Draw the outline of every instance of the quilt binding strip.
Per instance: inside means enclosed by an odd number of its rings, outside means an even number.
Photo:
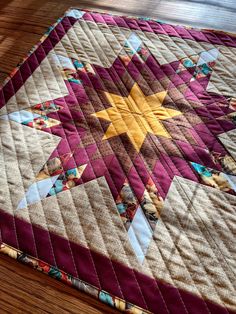
[[[96,298],[105,304],[122,312],[127,312],[133,314],[151,314],[151,312],[131,303],[112,294],[98,288],[55,267],[45,262],[11,246],[1,241],[0,238],[0,253],[6,255],[15,260],[47,275],[91,296]],[[162,20],[144,16],[126,15],[121,15],[109,12],[110,11],[97,10],[74,7],[72,6],[65,11],[64,15],[57,19],[55,23],[51,24],[39,40],[28,52],[4,80],[0,85],[0,90],[8,83],[23,64],[46,39],[54,29],[71,10],[77,10],[90,13],[107,14],[111,16],[116,16],[134,19],[150,21],[168,25],[181,26],[187,29],[199,31],[207,31],[218,34],[223,34],[236,37],[236,33],[231,32],[218,29],[204,28],[198,28],[188,25],[178,24],[166,22]]]

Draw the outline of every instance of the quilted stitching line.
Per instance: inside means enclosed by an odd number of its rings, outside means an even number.
[[[78,277],[78,272],[74,259],[73,252],[72,252],[70,244],[68,240],[67,239],[69,250],[70,248],[71,255],[75,270],[76,270],[77,274]],[[64,138],[67,142],[68,146],[72,149],[72,148],[69,142],[68,141],[66,136],[64,132],[65,137]],[[91,260],[94,266],[95,272],[96,270],[92,257],[90,252],[90,254]],[[100,282],[96,271],[96,275],[98,280],[99,286],[100,284]],[[56,194],[56,198],[58,206],[59,208],[59,205],[57,196]],[[78,131],[77,133],[78,137],[79,137]],[[62,220],[63,220],[62,214],[61,216]],[[74,204],[74,201],[72,197],[73,202]],[[75,207],[75,204],[74,205]],[[65,224],[64,225],[65,227]]]
[[[161,297],[162,297],[163,301],[168,312],[169,314],[169,311],[167,307],[166,303],[162,294],[159,288],[157,282],[156,284],[157,288],[160,293]],[[181,300],[184,305],[182,298]],[[121,164],[120,163],[120,165],[121,165]],[[135,276],[135,273],[134,274]],[[136,280],[137,280],[137,279],[136,278]],[[179,295],[180,297],[180,294]],[[187,312],[187,311],[186,310],[186,312]]]
[[[173,284],[174,286],[174,281],[176,281],[172,278],[170,269],[169,268],[167,265],[167,260],[165,263],[165,259],[163,254],[159,248],[157,244],[155,244],[155,248],[158,250],[160,255],[161,255],[162,261],[163,261],[170,276]],[[187,308],[184,302],[180,292],[178,288],[177,290],[176,290],[179,297],[180,301],[184,308],[185,312],[186,313],[190,313],[187,309]],[[149,268],[152,273],[153,277],[154,277],[153,271]]]
[[[32,235],[35,248],[35,250],[34,250],[36,254],[36,255],[38,258],[37,247],[34,235],[33,227],[31,224],[31,233]],[[19,247],[18,236],[18,234],[15,223],[15,219],[13,216],[13,220],[14,230],[16,235],[16,239],[18,243],[18,247]],[[32,132],[36,132],[37,131],[32,129]],[[30,216],[30,214],[28,211],[28,215],[31,220]],[[14,138],[13,133],[12,134],[12,138]],[[24,186],[23,184],[23,180],[22,182],[22,186]],[[21,126],[24,128],[25,128],[25,126]],[[21,177],[23,177],[22,175]]]
[[[134,164],[133,162],[133,166],[136,166]],[[120,165],[122,166],[121,163]],[[125,86],[124,87],[125,89]],[[124,168],[123,169],[124,171]]]
[[[27,206],[28,217],[29,216],[31,222],[32,234],[31,232],[33,239],[33,240],[35,244],[36,252],[37,252],[37,247],[36,243],[35,238],[33,227],[32,220],[29,209],[28,208]],[[55,264],[56,265],[57,265],[56,260],[53,249],[52,244],[52,242],[49,231],[48,234],[49,244],[51,248],[51,252],[53,256]],[[44,215],[45,222],[47,223],[47,221],[43,208],[41,200],[39,203],[40,203],[42,210],[42,211]],[[33,132],[36,132],[36,130],[32,129]],[[37,253],[37,258],[38,258],[38,254]],[[46,159],[45,156],[44,159]],[[43,153],[43,150],[42,151]],[[18,239],[18,236],[17,237]]]
[[[34,233],[32,229],[32,235],[34,240],[34,244],[35,242],[35,240]],[[51,249],[52,247],[51,241],[50,234],[48,231],[50,241]],[[74,260],[73,259],[73,255],[71,251],[71,254],[74,265],[75,266]],[[52,248],[52,251],[54,259],[55,261],[55,256]],[[49,67],[50,65],[51,71],[52,69],[50,63],[48,62]],[[44,77],[44,74],[41,70],[41,72]],[[46,52],[45,54],[45,60],[46,58]],[[35,244],[35,248],[36,248],[36,244]],[[71,249],[69,245],[70,251]],[[56,261],[55,264],[57,265]],[[26,90],[25,92],[27,93]],[[76,266],[75,269],[76,271]],[[38,68],[40,68],[39,66]],[[34,83],[35,85],[35,82]]]
[[[137,284],[139,288],[140,293],[141,293],[146,306],[146,308],[148,308],[147,304],[145,300],[145,298],[142,292],[141,288],[139,284],[136,276],[134,271],[132,270],[134,269],[131,269]],[[169,311],[167,307],[167,305],[159,288],[157,283],[156,281],[156,285],[160,295],[163,301],[163,305],[164,304],[167,311],[169,314]],[[110,216],[111,221],[112,221],[112,217],[113,218],[110,212],[108,212]],[[113,267],[114,273],[115,271]],[[111,262],[112,264],[112,259]],[[117,279],[118,281],[118,276]],[[113,225],[114,227],[114,224]]]

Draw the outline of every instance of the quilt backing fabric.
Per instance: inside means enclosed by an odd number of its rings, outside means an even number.
[[[45,35],[7,80],[0,92],[0,138],[1,142],[0,165],[0,219],[1,251],[54,277],[91,294],[112,306],[130,313],[230,314],[236,311],[235,275],[236,189],[236,37],[222,32],[195,29],[169,25],[146,18],[123,17],[70,9]]]

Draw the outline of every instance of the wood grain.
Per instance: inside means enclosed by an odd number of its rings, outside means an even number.
[[[10,72],[40,38],[50,24],[54,23],[70,6],[112,12],[127,15],[149,16],[174,23],[184,24],[208,28],[216,28],[231,31],[236,31],[236,0],[230,0],[162,0],[93,0],[84,1],[72,0],[0,0],[0,84]],[[0,313],[54,313],[78,313],[82,314],[117,313],[116,311],[88,296],[51,278],[13,260],[8,257],[0,255]]]
[[[0,287],[0,313],[15,313],[33,314],[44,313],[56,313],[64,314],[68,313],[85,314],[118,313],[118,311],[114,310],[95,299],[60,282],[27,266],[20,263],[7,256],[0,254],[0,278],[1,282]]]

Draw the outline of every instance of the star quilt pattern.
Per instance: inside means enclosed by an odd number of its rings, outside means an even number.
[[[236,266],[235,244],[236,222],[236,36],[219,31],[202,30],[166,24],[149,18],[122,17],[110,14],[70,9],[49,30],[5,82],[0,91],[0,137],[1,141],[0,162],[0,251],[16,259],[88,293],[119,310],[131,313],[231,314],[236,312],[235,272]]]

